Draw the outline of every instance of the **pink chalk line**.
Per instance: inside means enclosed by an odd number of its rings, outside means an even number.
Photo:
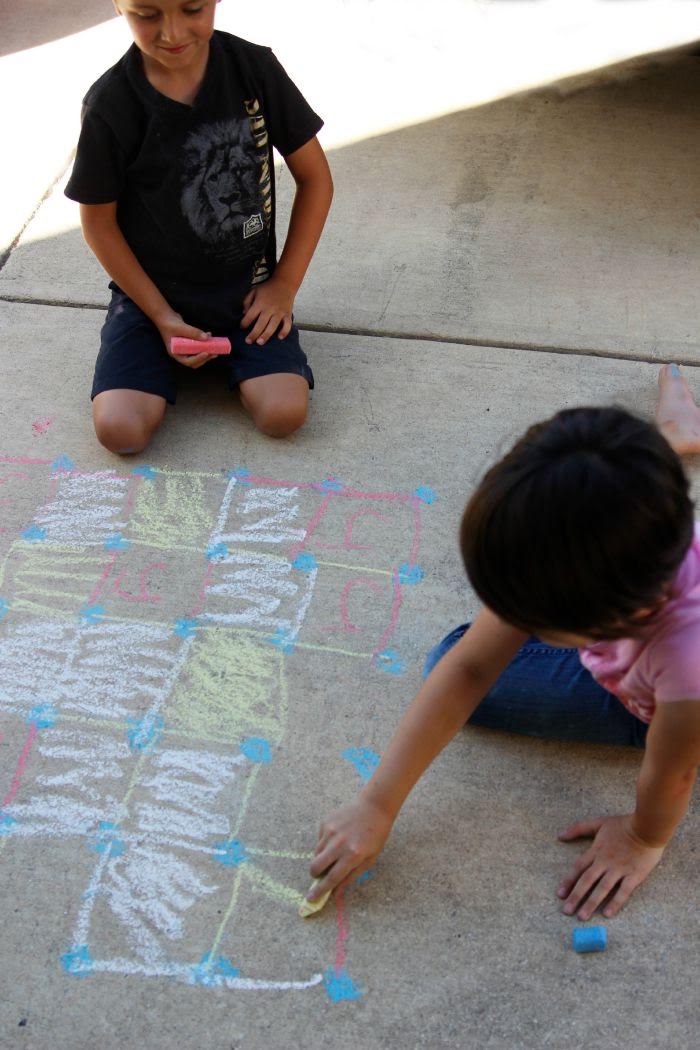
[[[5,808],[11,804],[18,792],[28,757],[37,734],[37,726],[35,721],[32,721],[28,734],[18,760],[15,772],[10,785],[9,789],[2,802],[2,808]]]
[[[394,586],[394,595],[389,623],[387,628],[381,638],[373,654],[375,656],[382,652],[385,648],[388,641],[395,631],[398,620],[400,608],[402,603],[402,591],[398,576],[398,571],[394,570],[393,576]]]
[[[304,535],[300,542],[294,545],[288,553],[289,560],[294,560],[299,553],[304,549],[310,537],[316,529],[325,514],[333,494],[328,494],[322,501],[312,516],[310,520]]]
[[[345,963],[347,953],[345,947],[349,932],[345,911],[345,887],[340,887],[335,893],[334,898],[336,906],[337,928],[335,951],[335,963],[334,967],[336,976],[340,976]]]
[[[103,590],[105,585],[113,570],[118,556],[119,551],[114,551],[110,557],[101,575],[88,599],[88,603],[94,603]]]
[[[199,600],[197,605],[192,609],[191,614],[192,618],[198,617],[204,607],[206,596],[206,592],[210,582],[214,569],[214,561],[211,559],[208,563],[207,570],[199,594]]]

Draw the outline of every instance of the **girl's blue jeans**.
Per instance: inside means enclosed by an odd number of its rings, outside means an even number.
[[[514,659],[468,719],[470,724],[548,739],[644,748],[647,726],[627,710],[618,698],[603,688],[581,664],[577,650],[552,647],[532,637],[521,648]],[[470,625],[463,624],[452,631],[427,654],[423,676],[428,674],[439,660],[462,636]]]

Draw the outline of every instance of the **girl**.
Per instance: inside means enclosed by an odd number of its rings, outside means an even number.
[[[377,770],[356,800],[335,812],[322,824],[311,873],[322,880],[309,895],[310,901],[358,876],[375,863],[404,800],[419,777],[465,722],[548,738],[645,747],[633,811],[574,823],[559,836],[563,841],[590,836],[593,840],[558,888],[564,912],[586,921],[600,905],[610,918],[658,863],[688,805],[700,757],[700,529],[696,530],[687,481],[673,444],[686,452],[693,445],[697,411],[676,367],[668,365],[662,376],[660,430],[618,408],[582,408],[565,411],[530,429],[502,461],[489,471],[468,504],[461,524],[461,551],[469,579],[485,607],[473,624],[455,628],[427,657],[425,682],[400,724]]]

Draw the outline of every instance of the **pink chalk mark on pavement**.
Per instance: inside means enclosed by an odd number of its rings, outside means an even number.
[[[376,648],[373,655],[375,656],[382,652],[385,648],[387,643],[393,634],[396,628],[399,616],[400,609],[402,602],[402,591],[398,576],[398,571],[394,570],[393,576],[394,586],[394,596],[389,623]]]
[[[53,423],[53,418],[45,417],[32,422],[32,430],[35,436],[40,436],[46,434],[52,425]]]
[[[201,612],[203,610],[206,599],[206,592],[210,582],[214,569],[214,562],[212,560],[208,562],[207,570],[201,587],[199,592],[197,605],[192,610],[190,615],[193,618],[197,617]]]
[[[37,727],[36,722],[32,722],[28,734],[21,752],[18,759],[16,768],[9,789],[2,801],[2,808],[5,808],[11,804],[18,792],[30,752],[37,734]]]
[[[158,603],[162,601],[161,597],[150,593],[147,588],[146,578],[155,568],[163,570],[167,567],[164,562],[156,562],[154,561],[145,566],[138,575],[138,594],[134,594],[122,588],[122,582],[127,574],[125,569],[115,580],[112,589],[122,600],[133,602]]]
[[[290,561],[294,559],[305,547],[310,537],[316,529],[326,512],[333,495],[327,495],[322,501],[312,516],[310,520],[304,535],[300,542],[294,545],[288,553]]]
[[[334,967],[336,976],[340,976],[344,967],[347,955],[346,950],[346,943],[349,933],[349,928],[346,916],[345,903],[345,888],[342,887],[335,892],[334,898],[336,907],[337,931],[335,949],[335,962]]]
[[[383,522],[388,523],[389,519],[385,516],[370,508],[366,508],[362,507],[353,513],[348,519],[345,531],[344,544],[317,544],[318,549],[353,550],[372,550],[373,548],[369,545],[358,545],[352,543],[352,534],[356,521],[361,517],[371,516]]]

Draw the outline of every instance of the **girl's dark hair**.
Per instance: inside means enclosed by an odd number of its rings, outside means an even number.
[[[598,638],[626,637],[639,626],[638,613],[658,607],[693,540],[694,512],[687,479],[678,456],[655,427],[619,408],[579,408],[565,411],[529,429],[506,456],[488,472],[467,505],[461,524],[460,545],[467,574],[480,599],[503,620],[526,631],[563,631]]]

